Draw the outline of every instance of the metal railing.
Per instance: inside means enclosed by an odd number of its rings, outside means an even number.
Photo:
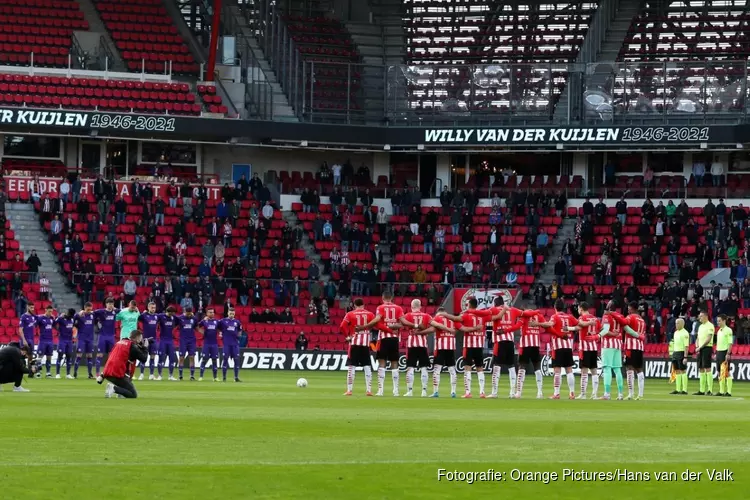
[[[104,71],[104,78],[111,78],[107,74],[115,71],[115,59],[105,54],[94,56],[75,46],[65,58],[65,64],[58,61],[53,64],[49,62],[49,56],[34,53],[22,54],[19,59],[19,63],[10,68],[5,72],[27,72],[31,74],[45,73],[51,75],[70,76],[72,72],[78,72],[79,76],[83,76],[83,72],[91,72],[84,75],[90,77],[103,77],[98,73]],[[138,64],[138,70],[129,70],[125,72],[117,72],[117,78],[137,79],[144,80],[149,77],[159,77],[166,76],[171,82],[173,61],[165,61],[159,64],[163,70],[159,72],[151,71],[146,71],[147,65],[154,67],[151,62],[141,59]],[[40,63],[40,57],[44,59]]]

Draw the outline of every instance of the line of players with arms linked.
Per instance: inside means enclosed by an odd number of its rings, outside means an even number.
[[[148,345],[150,380],[161,380],[164,367],[168,364],[169,380],[178,380],[174,375],[174,367],[178,366],[179,380],[183,379],[185,360],[189,360],[190,380],[195,380],[195,359],[197,340],[202,337],[203,345],[201,353],[199,381],[203,379],[207,363],[210,359],[214,382],[218,381],[219,339],[223,341],[222,365],[223,380],[226,381],[229,359],[233,359],[235,381],[239,383],[240,351],[239,342],[242,326],[233,309],[229,310],[226,318],[220,319],[215,317],[215,310],[209,306],[203,318],[196,317],[191,308],[186,308],[183,314],[177,314],[177,309],[170,305],[164,313],[156,313],[156,304],[148,303],[146,311],[140,312],[135,301],[130,301],[128,309],[116,310],[113,301],[107,300],[104,308],[95,310],[89,301],[80,312],[70,308],[66,313],[56,316],[51,305],[46,307],[44,314],[38,316],[32,303],[18,321],[21,344],[33,348],[37,329],[39,341],[37,355],[44,358],[47,377],[52,377],[51,364],[53,353],[57,350],[55,378],[60,379],[61,362],[65,358],[66,378],[71,379],[77,378],[80,364],[85,360],[89,379],[101,380],[101,368],[105,357],[109,355],[116,343],[116,323],[120,321],[120,339],[127,339],[135,329],[141,332]],[[146,363],[141,363],[139,380],[144,380]],[[178,334],[178,343],[175,347],[175,329]],[[158,375],[154,373],[158,355]],[[54,330],[58,335],[58,341],[54,342]]]
[[[560,399],[562,372],[566,373],[570,399],[587,399],[589,378],[592,382],[591,399],[611,399],[612,379],[614,374],[619,399],[643,399],[645,380],[643,371],[646,324],[638,312],[638,303],[629,303],[627,316],[619,314],[613,301],[609,303],[602,319],[592,315],[586,302],[579,304],[579,317],[566,313],[566,304],[559,298],[555,303],[555,313],[547,320],[538,310],[523,310],[505,305],[501,297],[495,298],[493,307],[479,310],[476,298],[469,298],[468,310],[453,316],[440,307],[434,317],[422,311],[420,300],[413,300],[408,313],[392,302],[392,295],[387,291],[375,313],[366,310],[362,299],[355,299],[355,309],[347,313],[339,327],[349,343],[346,397],[352,395],[356,367],[363,367],[367,395],[372,396],[372,373],[370,351],[370,328],[378,329],[378,339],[375,348],[378,363],[376,396],[383,396],[387,364],[391,368],[394,396],[399,396],[399,329],[408,329],[407,346],[406,396],[412,396],[416,369],[421,371],[422,397],[428,397],[429,361],[427,335],[434,334],[434,354],[431,397],[438,397],[442,370],[446,367],[450,377],[451,397],[456,397],[457,378],[456,363],[456,333],[463,333],[464,393],[461,398],[472,398],[472,368],[476,371],[480,398],[497,398],[502,369],[509,373],[510,398],[521,398],[528,366],[532,368],[536,379],[537,399],[543,399],[540,340],[543,330],[551,335],[551,355],[554,372],[554,391],[550,399]],[[713,327],[709,321],[698,337],[698,367],[702,374],[711,370]],[[490,394],[485,393],[484,350],[487,323],[492,323],[493,357]],[[726,325],[726,318],[720,317],[718,362],[728,360],[732,342],[732,332]],[[685,377],[689,336],[686,344],[675,345],[673,368]],[[577,333],[581,369],[580,392],[575,395],[574,358],[574,337]],[[597,366],[601,351],[604,395],[598,396],[600,374]],[[623,395],[623,357],[626,370],[627,396]],[[516,371],[516,355],[515,332],[520,331]],[[731,379],[727,390],[722,389],[722,395],[730,395]],[[704,311],[701,321],[704,326],[708,317]],[[633,390],[637,379],[637,394]]]

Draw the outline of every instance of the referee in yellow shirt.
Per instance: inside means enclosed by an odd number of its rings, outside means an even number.
[[[676,327],[673,340],[672,366],[676,376],[676,389],[669,394],[687,395],[688,376],[687,375],[687,364],[689,357],[690,335],[685,328],[685,320],[682,318],[678,318],[675,323]]]
[[[716,335],[717,339],[716,364],[719,372],[719,393],[714,395],[721,396],[731,397],[732,385],[733,382],[730,374],[728,373],[726,378],[721,378],[721,367],[724,362],[729,362],[731,351],[733,344],[733,331],[727,324],[727,316],[721,313],[718,317],[718,322],[719,328]]]
[[[699,375],[699,392],[692,395],[712,395],[713,381],[711,368],[712,366],[712,353],[713,339],[715,331],[714,325],[710,322],[706,311],[701,311],[699,315],[699,323],[696,344],[696,352],[697,364]]]

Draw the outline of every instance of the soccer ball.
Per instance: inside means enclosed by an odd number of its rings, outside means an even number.
[[[299,378],[296,383],[297,387],[303,388],[307,387],[308,383],[306,379],[304,378]]]

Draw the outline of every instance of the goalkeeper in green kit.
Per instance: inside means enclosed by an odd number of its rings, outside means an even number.
[[[116,316],[116,320],[120,322],[120,339],[126,339],[130,337],[131,332],[137,329],[138,320],[140,315],[135,301],[131,300],[129,303],[129,307],[120,311]]]

